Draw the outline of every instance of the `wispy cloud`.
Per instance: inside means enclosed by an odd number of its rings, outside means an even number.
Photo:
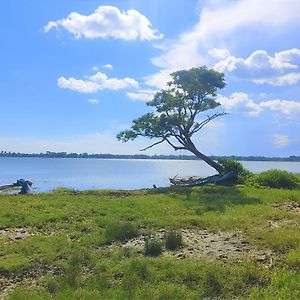
[[[148,101],[152,100],[154,96],[157,91],[155,90],[140,90],[137,92],[128,92],[126,93],[129,98],[133,100],[142,101]]]
[[[91,15],[83,15],[77,12],[73,12],[63,19],[55,21],[51,21],[44,27],[44,31],[47,32],[55,28],[63,28],[73,34],[78,39],[84,37],[89,39],[104,38],[110,38],[128,40],[134,40],[138,39],[143,40],[150,40],[159,39],[164,36],[155,29],[153,29],[151,23],[148,18],[139,12],[133,9],[123,12],[116,7],[110,6],[99,6]]]
[[[98,104],[99,102],[99,100],[95,99],[88,99],[88,103],[93,104]]]
[[[271,100],[259,103],[262,108],[268,108],[274,111],[278,111],[281,112],[286,115],[300,114],[300,102],[284,100],[276,99],[275,100]]]
[[[283,148],[287,146],[291,143],[289,136],[285,135],[282,135],[276,134],[271,136],[273,144],[274,144],[276,148]]]
[[[113,66],[111,64],[107,64],[102,66],[104,69],[113,70]]]
[[[107,75],[101,72],[97,72],[93,75],[88,77],[88,79],[76,79],[72,77],[66,78],[62,76],[58,79],[58,86],[61,88],[70,89],[78,92],[85,93],[94,93],[100,90],[106,89],[115,90],[123,89],[128,88],[138,88],[139,85],[137,81],[131,78],[127,77],[122,79],[112,78],[108,78]]]

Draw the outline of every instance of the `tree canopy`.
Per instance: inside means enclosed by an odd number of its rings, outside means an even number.
[[[118,140],[125,142],[132,140],[140,136],[158,140],[147,147],[140,150],[145,150],[164,142],[168,143],[174,150],[188,150],[199,158],[203,160],[220,173],[224,170],[221,165],[212,160],[197,149],[192,140],[192,136],[198,132],[212,120],[227,113],[224,112],[215,112],[208,116],[206,111],[214,109],[221,105],[216,101],[217,91],[225,86],[224,74],[204,66],[197,68],[192,68],[188,70],[182,70],[171,73],[172,80],[168,84],[167,89],[163,89],[156,93],[153,99],[146,104],[153,107],[155,112],[147,113],[134,120],[130,129],[120,132],[117,136]]]

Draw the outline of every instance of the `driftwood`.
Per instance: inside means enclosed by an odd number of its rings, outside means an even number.
[[[177,175],[173,178],[169,178],[170,182],[174,185],[191,187],[194,186],[199,186],[204,185],[210,183],[219,183],[225,181],[233,176],[233,172],[231,171],[224,174],[210,176],[205,178],[197,178],[193,177],[183,178],[181,179],[177,178],[176,179]]]
[[[15,187],[18,186],[18,185],[14,183],[15,184],[12,184],[0,186],[0,190],[2,190]]]

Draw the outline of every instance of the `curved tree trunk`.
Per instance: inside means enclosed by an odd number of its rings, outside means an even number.
[[[211,159],[207,156],[200,152],[196,149],[193,149],[193,151],[189,149],[187,150],[189,150],[194,154],[200,159],[204,161],[213,168],[220,174],[223,172],[223,167],[218,163]]]
[[[223,167],[218,163],[211,159],[210,158],[199,151],[197,149],[191,140],[189,138],[188,143],[187,145],[186,143],[186,149],[191,152],[197,157],[205,162],[213,168],[220,174],[223,172]]]

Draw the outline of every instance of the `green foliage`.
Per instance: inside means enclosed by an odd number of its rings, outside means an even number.
[[[258,174],[253,178],[252,182],[260,186],[263,186],[273,188],[279,188],[292,189],[297,187],[298,183],[299,182],[297,177],[293,174],[286,171],[276,169],[272,169]]]
[[[253,288],[249,296],[250,299],[265,299],[270,300],[272,299],[279,300],[283,299],[288,300],[300,299],[300,275],[299,271],[284,269],[280,269],[276,268],[272,273],[271,281],[269,285],[263,288]]]
[[[272,248],[277,252],[281,253],[285,253],[289,251],[299,249],[300,247],[300,240],[299,229],[300,228],[291,226],[289,227],[282,227],[272,231],[261,231],[257,234],[259,234],[260,242],[267,246]],[[293,256],[290,257],[292,262]]]
[[[190,132],[199,128],[200,124],[195,120],[195,116],[201,112],[215,108],[220,105],[214,98],[218,89],[225,87],[224,78],[224,74],[204,67],[194,68],[188,70],[183,70],[175,72],[171,74],[172,80],[169,84],[170,89],[157,92],[153,100],[148,102],[147,105],[154,107],[156,111],[160,113],[159,115],[152,113],[148,113],[133,121],[131,129],[120,132],[117,136],[118,140],[125,141],[132,140],[139,136],[143,136],[153,138],[169,137],[180,133],[181,128],[189,128]]]
[[[110,243],[114,241],[125,241],[132,238],[137,236],[138,235],[138,231],[136,227],[133,224],[129,223],[114,223],[116,224],[111,224],[106,227],[105,234],[107,242]]]
[[[286,262],[290,268],[294,268],[295,269],[300,270],[300,243],[299,241],[299,245],[296,249],[289,252],[286,257]]]
[[[183,246],[182,235],[182,234],[175,231],[169,231],[171,232],[167,232],[165,236],[165,245],[166,249],[171,250],[175,250]]]
[[[159,256],[162,252],[162,242],[159,240],[154,238],[152,239],[147,239],[145,242],[145,247],[144,252],[146,256]]]
[[[156,93],[153,100],[148,102],[147,105],[153,107],[156,113],[147,113],[134,120],[130,129],[121,132],[117,135],[117,139],[126,142],[141,136],[153,139],[160,139],[145,149],[166,142],[176,150],[183,149],[190,151],[199,158],[205,161],[217,170],[221,170],[220,166],[197,150],[190,138],[212,120],[225,114],[224,112],[219,113],[215,113],[210,116],[202,114],[205,111],[217,108],[221,104],[216,101],[217,91],[225,86],[224,78],[224,74],[204,66],[199,68],[192,68],[188,70],[181,70],[171,74],[172,80],[168,83],[169,87]]]
[[[231,171],[232,173],[233,171],[233,176],[229,179],[228,179],[227,183],[236,184],[240,184],[245,183],[252,173],[243,167],[243,165],[239,162],[234,160],[224,159],[219,159],[218,162],[223,168],[223,172],[226,173]]]

